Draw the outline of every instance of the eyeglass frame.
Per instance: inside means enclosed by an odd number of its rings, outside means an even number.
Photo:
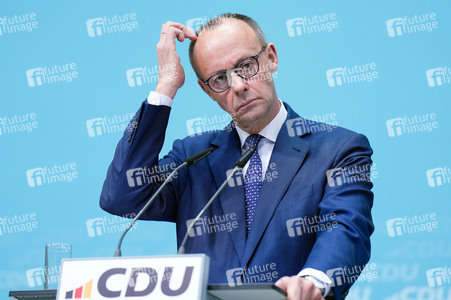
[[[206,81],[202,81],[203,84],[208,86],[213,92],[218,93],[222,93],[228,90],[231,86],[231,73],[243,69],[241,68],[237,68],[236,66],[240,65],[243,62],[247,60],[252,58],[253,60],[254,58],[257,63],[257,70],[255,74],[251,76],[247,77],[244,77],[238,74],[236,75],[243,79],[248,79],[253,77],[258,74],[259,70],[259,64],[258,59],[263,53],[267,46],[266,44],[257,55],[248,57],[241,60],[235,65],[235,68],[230,69],[225,71],[219,72],[209,77]],[[225,89],[221,91],[217,91],[212,88],[209,83],[210,79],[220,74],[226,74],[226,75],[228,82],[228,87]]]

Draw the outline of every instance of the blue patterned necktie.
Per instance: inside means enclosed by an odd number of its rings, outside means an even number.
[[[250,161],[245,177],[245,197],[246,219],[246,235],[248,235],[253,220],[256,207],[262,185],[262,163],[258,151],[255,151],[250,159]],[[249,147],[256,146],[258,150],[258,144],[263,136],[256,134],[248,136],[246,143]]]

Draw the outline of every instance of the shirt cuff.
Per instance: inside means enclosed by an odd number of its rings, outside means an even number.
[[[147,99],[148,104],[154,105],[158,106],[163,105],[171,107],[173,102],[173,100],[169,97],[158,93],[154,91],[151,91]]]
[[[305,268],[299,272],[297,276],[303,277],[304,276],[309,276],[316,280],[318,282],[317,283],[321,284],[324,288],[325,289],[324,296],[328,295],[329,291],[330,291],[332,282],[330,278],[324,273],[321,271],[311,268]]]

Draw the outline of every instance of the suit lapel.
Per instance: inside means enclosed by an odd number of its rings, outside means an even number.
[[[279,176],[269,181],[264,181],[257,205],[253,224],[246,243],[242,264],[243,267],[247,265],[264,233],[279,203],[302,164],[309,150],[310,144],[302,139],[298,136],[289,136],[286,123],[284,122],[277,139],[273,150],[267,172],[276,171]],[[297,114],[293,112],[289,106],[287,106],[288,114],[287,119],[298,118]],[[269,166],[274,163],[275,170],[271,170]]]
[[[240,262],[243,256],[246,241],[245,224],[244,188],[244,182],[238,174],[234,180],[235,186],[230,185],[225,187],[218,197],[225,215],[231,216],[231,214],[235,214],[238,227],[230,231],[231,237]],[[232,170],[237,159],[241,156],[240,141],[235,129],[230,132],[226,130],[219,133],[213,140],[211,144],[216,146],[217,148],[208,158],[217,188],[221,186],[226,179],[228,174],[226,174],[227,170]]]

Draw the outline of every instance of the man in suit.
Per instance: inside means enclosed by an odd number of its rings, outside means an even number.
[[[344,129],[303,119],[278,98],[272,76],[279,64],[275,44],[268,43],[257,23],[249,17],[236,14],[226,14],[212,20],[196,34],[183,24],[168,22],[163,25],[157,49],[160,72],[157,87],[144,102],[133,120],[137,125],[132,132],[126,132],[117,147],[114,159],[108,170],[100,201],[101,207],[110,213],[124,215],[138,212],[161,184],[165,176],[188,157],[211,146],[215,147],[214,152],[205,159],[188,168],[181,169],[144,215],[143,219],[176,222],[178,247],[186,232],[187,226],[226,179],[233,164],[250,146],[255,145],[257,150],[243,169],[242,177],[235,177],[206,213],[200,224],[191,234],[186,247],[186,253],[204,253],[211,257],[209,283],[254,282],[273,282],[287,291],[288,299],[322,299],[329,291],[335,295],[335,299],[342,299],[370,258],[370,236],[374,229],[371,216],[373,198],[370,171],[372,150],[365,136]],[[162,147],[173,99],[186,78],[176,50],[175,37],[182,43],[186,37],[191,40],[190,59],[200,86],[218,105],[232,116],[233,122],[224,130],[198,135],[175,141],[172,150],[159,161],[158,156]]]

